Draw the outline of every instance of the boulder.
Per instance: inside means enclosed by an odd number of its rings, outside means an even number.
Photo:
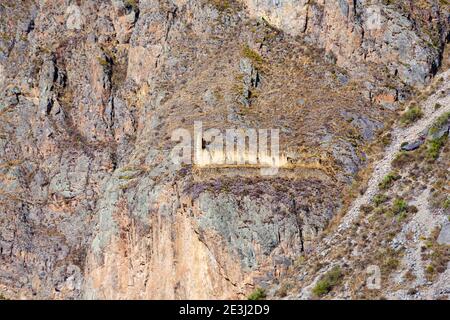
[[[53,96],[54,82],[56,78],[57,74],[57,70],[55,61],[54,56],[50,58],[45,60],[43,64],[40,72],[39,87],[39,108],[42,114],[49,114],[52,108],[53,104]]]
[[[431,139],[439,139],[441,138],[450,132],[450,119],[447,120],[447,121],[440,125],[436,128],[430,132],[429,137]]]
[[[424,139],[420,139],[413,142],[409,143],[406,144],[401,147],[401,150],[409,152],[409,151],[413,151],[418,149],[424,142]]]

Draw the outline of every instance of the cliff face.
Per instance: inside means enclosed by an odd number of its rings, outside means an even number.
[[[247,1],[251,17],[263,17],[269,22],[292,35],[304,37],[307,42],[321,47],[340,65],[361,74],[366,72],[367,65],[375,64],[379,68],[400,79],[406,84],[415,86],[425,84],[440,64],[440,57],[447,35],[447,14],[443,3],[427,1],[366,1],[362,0],[350,1],[345,0],[331,1],[269,1]]]
[[[363,180],[361,171],[371,163],[373,148],[400,106],[418,90],[428,84],[440,66],[449,32],[449,10],[446,1],[314,1],[119,0],[107,1],[7,1],[0,3],[0,294],[9,298],[41,298],[62,299],[85,298],[242,298],[256,286],[270,287],[284,275],[299,255],[310,253],[317,238],[334,216],[345,211],[354,193],[354,181]],[[261,176],[254,167],[176,167],[170,158],[172,132],[179,127],[192,131],[196,121],[201,121],[204,128],[231,128],[280,129],[281,148],[288,153],[293,165],[274,176]]]

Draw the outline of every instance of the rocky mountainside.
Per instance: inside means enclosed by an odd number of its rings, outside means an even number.
[[[448,138],[450,110],[449,56],[445,46],[450,40],[450,3],[446,0],[214,0],[2,0],[0,4],[0,299],[244,299],[249,295],[274,298],[409,298],[414,299],[449,298],[450,199]],[[175,129],[194,131],[194,123],[202,121],[203,129],[279,129],[280,146],[290,163],[272,176],[264,176],[253,166],[223,166],[175,165],[171,159]],[[368,289],[366,269],[371,266],[380,272],[381,287]]]

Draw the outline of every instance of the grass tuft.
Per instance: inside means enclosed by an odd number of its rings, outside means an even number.
[[[318,297],[323,296],[330,292],[335,286],[339,284],[343,276],[341,269],[339,266],[335,266],[323,276],[321,280],[320,279],[312,290],[313,294]]]
[[[248,300],[262,300],[266,298],[266,294],[264,289],[260,288],[256,288],[248,297]]]

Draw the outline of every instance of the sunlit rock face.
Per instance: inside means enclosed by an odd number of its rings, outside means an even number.
[[[293,35],[299,35],[305,32],[307,27],[308,10],[310,1],[306,0],[288,0],[284,1],[280,0],[247,0],[249,1],[244,1],[247,6],[250,15],[262,18],[272,25],[285,31]]]
[[[430,2],[423,7],[417,5],[412,1],[404,1],[400,7],[388,6],[376,2],[361,0],[357,1],[339,0],[328,1],[322,0],[317,1],[295,0],[250,0],[244,1],[251,16],[265,20],[266,22],[295,36],[302,36],[307,40],[325,49],[339,65],[361,72],[354,62],[373,62],[381,65],[410,85],[425,85],[440,63],[439,53],[446,41],[446,32],[441,32],[442,27],[448,28],[448,23],[438,9],[438,5]],[[410,19],[407,15],[413,15],[417,20]],[[431,27],[432,33],[427,32]]]

